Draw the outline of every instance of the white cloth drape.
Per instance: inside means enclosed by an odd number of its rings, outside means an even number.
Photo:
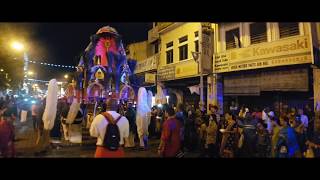
[[[200,94],[199,85],[194,85],[196,86],[192,86],[188,87],[191,93],[191,94],[195,93],[199,95]]]
[[[42,119],[44,124],[44,129],[46,130],[50,130],[53,128],[55,119],[56,117],[57,108],[58,92],[58,86],[56,80],[57,79],[51,79],[49,82],[48,89],[48,93],[46,99],[46,104],[43,116],[42,115]]]
[[[66,120],[68,124],[72,124],[74,121],[77,115],[80,110],[80,102],[79,104],[75,98],[73,102],[71,105],[67,116],[67,120]]]
[[[162,88],[160,87],[162,86],[157,85],[157,93],[155,97],[155,100],[156,104],[165,104],[167,100],[166,99],[165,95]]]
[[[142,139],[143,137],[148,135],[148,127],[150,123],[151,113],[151,107],[149,106],[148,99],[148,94],[145,88],[144,87],[140,87],[138,93],[137,112],[136,117],[136,121],[137,129],[140,141],[140,146],[143,146]]]

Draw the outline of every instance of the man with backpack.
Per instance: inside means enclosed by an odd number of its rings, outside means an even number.
[[[90,135],[97,138],[95,157],[98,158],[120,158],[125,156],[122,146],[124,145],[124,138],[129,138],[129,124],[128,120],[125,116],[121,116],[120,114],[116,112],[117,108],[117,101],[113,100],[108,100],[106,108],[102,109],[101,113],[94,118],[90,128]],[[105,111],[108,109],[109,111]]]

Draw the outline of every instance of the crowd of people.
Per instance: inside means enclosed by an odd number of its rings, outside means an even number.
[[[137,108],[133,102],[120,102],[110,101],[98,103],[96,115],[88,127],[91,136],[97,138],[95,157],[125,157],[124,148],[132,148],[138,146],[143,151],[148,149],[148,139],[159,139],[158,156],[163,157],[182,157],[187,152],[199,152],[200,157],[225,158],[243,157],[278,158],[285,157],[289,158],[320,157],[320,121],[315,121],[316,116],[313,110],[307,105],[303,108],[287,108],[275,113],[269,106],[262,109],[254,108],[250,109],[244,105],[240,109],[232,102],[228,110],[223,115],[217,106],[210,104],[207,112],[199,107],[186,104],[179,104],[175,107],[165,104],[153,106],[148,112],[142,115],[137,112]],[[72,103],[65,98],[58,100],[56,118],[53,128],[49,131],[44,131],[42,117],[45,107],[46,99],[36,101],[30,108],[34,131],[37,137],[35,143],[37,150],[36,154],[45,152],[51,147],[54,141],[64,140],[71,143],[82,143],[82,124],[88,124],[86,117],[88,106],[84,103]],[[19,115],[16,100],[12,97],[0,98],[0,156],[7,157],[15,157],[14,143],[15,137],[14,131],[15,127],[14,123]],[[137,121],[143,121],[145,117],[147,126],[143,125]]]
[[[320,123],[315,120],[315,115],[311,108],[307,105],[303,108],[299,108],[283,109],[279,112],[274,112],[268,106],[261,110],[254,108],[251,110],[244,105],[238,109],[233,102],[228,111],[221,115],[218,107],[214,105],[209,105],[209,112],[201,111],[200,107],[180,104],[173,108],[166,104],[161,106],[155,106],[152,108],[151,119],[149,127],[149,137],[153,137],[160,138],[161,142],[159,146],[159,155],[166,157],[177,157],[186,152],[200,152],[201,157],[229,158],[238,157],[278,158],[284,157],[288,158],[319,157],[320,137]],[[165,153],[166,148],[173,149],[173,152]]]
[[[234,105],[230,105],[230,109],[221,115],[217,106],[209,105],[209,112],[201,111],[200,108],[195,108],[188,105],[184,110],[182,104],[177,110],[176,118],[182,120],[184,132],[183,140],[183,150],[192,151],[200,151],[202,157],[221,157],[225,158],[240,157],[259,157],[264,158],[273,157],[277,158],[284,157],[319,157],[319,147],[320,140],[319,133],[320,123],[316,122],[314,127],[315,115],[308,105],[303,109],[292,108],[289,110],[284,109],[280,112],[275,113],[268,106],[262,110],[255,108],[251,111],[246,106],[242,106],[239,110]]]

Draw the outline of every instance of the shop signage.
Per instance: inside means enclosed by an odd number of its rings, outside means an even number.
[[[157,63],[159,58],[159,54],[157,54],[155,55],[150,57],[142,61],[138,61],[137,63],[137,67],[136,68],[135,73],[139,73],[148,71],[152,70],[157,69]]]
[[[235,49],[222,53],[216,54],[214,59],[215,63],[215,67],[214,68],[216,73],[235,71],[261,68],[278,66],[309,63],[312,63],[312,55],[310,39],[308,36],[298,36],[272,42],[263,43],[255,45],[252,45],[246,48]]]
[[[191,60],[187,60],[187,61],[180,62],[176,64],[175,69],[175,78],[190,77],[198,75],[198,65],[195,61]]]
[[[168,65],[170,66],[166,66],[159,68],[157,74],[158,72],[158,81],[174,80],[175,78],[175,65]]]
[[[154,73],[145,73],[145,82],[148,83],[155,83],[156,81],[156,74]]]
[[[202,51],[201,49],[201,54],[203,69],[203,73],[208,74],[212,72],[212,68],[213,56],[212,35],[211,26],[205,26],[205,23],[203,23],[202,26],[202,36],[201,45]]]

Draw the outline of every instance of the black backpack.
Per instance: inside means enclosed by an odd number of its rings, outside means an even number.
[[[105,112],[102,115],[105,117],[108,122],[108,125],[107,125],[105,134],[103,142],[103,146],[107,148],[107,149],[111,151],[117,151],[120,145],[120,131],[118,126],[117,123],[121,118],[122,116],[120,115],[114,122],[114,119],[109,113]]]

